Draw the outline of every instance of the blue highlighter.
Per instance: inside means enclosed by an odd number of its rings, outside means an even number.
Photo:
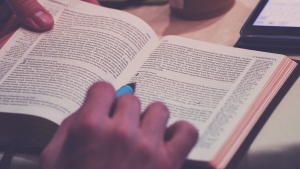
[[[123,86],[116,91],[116,97],[119,97],[125,94],[134,94],[134,92],[136,87],[136,83],[130,83],[128,84],[127,84]]]

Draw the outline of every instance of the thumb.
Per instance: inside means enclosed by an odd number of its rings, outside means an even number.
[[[18,19],[25,25],[35,30],[40,31],[44,31],[49,30],[53,27],[54,23],[54,20],[52,16],[42,5],[37,2],[37,0],[6,0],[7,3],[11,8]]]

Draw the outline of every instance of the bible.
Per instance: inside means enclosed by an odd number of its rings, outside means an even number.
[[[50,31],[41,33],[28,30],[22,27],[18,29],[2,48],[0,52],[0,144],[4,145],[13,140],[18,140],[21,147],[43,148],[48,142],[60,123],[69,115],[74,112],[81,106],[87,90],[95,81],[107,81],[113,84],[116,89],[127,83],[135,82],[137,86],[135,94],[141,99],[142,109],[155,100],[163,102],[169,107],[171,114],[169,124],[179,120],[185,120],[193,124],[200,131],[200,138],[187,159],[199,166],[222,169],[226,167],[251,130],[287,79],[293,72],[297,64],[286,56],[217,45],[176,36],[166,36],[159,39],[152,28],[142,20],[126,12],[100,7],[76,0],[61,1],[53,0],[41,0],[40,2],[55,16],[55,27]]]

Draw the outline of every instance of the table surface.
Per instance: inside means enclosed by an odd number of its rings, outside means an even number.
[[[300,80],[298,79],[270,117],[259,133],[240,163],[237,168],[242,169],[300,169],[300,134],[297,133],[300,131],[300,112],[299,108],[300,98]],[[194,21],[190,21],[182,20],[170,15],[169,5],[133,7],[124,10],[139,17],[148,23],[155,31],[159,37],[167,35],[176,35],[213,43],[229,46],[233,46],[239,37],[239,32],[242,26],[259,0],[236,0],[234,6],[226,13],[220,16],[211,19]],[[11,169],[28,168],[33,169],[38,168],[35,157],[34,158],[20,156],[13,160],[18,162],[12,165]],[[297,59],[297,56],[291,56],[291,58]]]

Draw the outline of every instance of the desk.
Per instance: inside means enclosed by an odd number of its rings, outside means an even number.
[[[237,168],[240,169],[300,169],[300,134],[298,134],[300,130],[300,111],[299,107],[300,101],[300,80],[298,79],[291,89],[270,117],[256,138]],[[169,5],[157,6],[133,7],[125,10],[145,20],[156,32],[161,37],[167,35],[177,35],[208,42],[230,46],[233,46],[239,37],[239,31],[245,21],[259,0],[236,0],[234,7],[224,15],[211,19],[199,21],[189,21],[181,20],[169,15]],[[33,169],[38,168],[36,157],[29,157],[18,156],[15,161],[11,169],[24,169],[28,168]],[[290,58],[298,58],[296,56]]]

